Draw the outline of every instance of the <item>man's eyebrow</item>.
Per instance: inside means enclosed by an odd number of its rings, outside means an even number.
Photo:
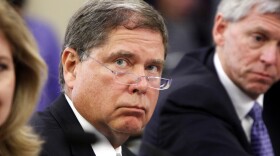
[[[149,64],[155,64],[160,66],[164,66],[164,60],[158,59],[151,59],[147,61]]]
[[[133,58],[136,57],[134,53],[133,55],[133,53],[128,51],[120,50],[121,51],[114,52],[109,55],[108,59],[119,57]]]
[[[121,57],[130,58],[136,58],[137,56],[133,53],[129,51],[119,50],[121,51],[114,52],[109,55],[108,60],[109,60],[113,58]],[[158,59],[149,59],[147,62],[146,60],[147,64],[153,64],[161,66],[164,66],[164,60]]]
[[[270,30],[267,30],[259,26],[256,27],[250,31],[248,32],[250,33],[257,32],[265,34],[269,36],[273,35],[271,34],[272,33],[268,31]]]

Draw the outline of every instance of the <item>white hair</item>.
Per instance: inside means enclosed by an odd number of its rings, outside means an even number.
[[[257,10],[256,11],[262,14],[271,13],[275,13],[280,15],[280,0],[221,0],[220,4],[219,4],[217,13],[222,13],[225,19],[232,22],[237,21],[245,17],[253,8]]]

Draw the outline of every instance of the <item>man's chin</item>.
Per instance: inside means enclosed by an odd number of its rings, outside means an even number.
[[[131,117],[131,119],[127,119],[123,120],[122,124],[118,125],[115,129],[117,131],[121,133],[127,134],[129,135],[133,135],[138,134],[142,131],[143,127],[143,123],[141,120],[140,122],[138,118],[135,118]]]
[[[269,88],[271,86],[265,85],[261,84],[263,85],[257,85],[251,86],[246,90],[249,90],[249,92],[248,92],[251,97],[256,97],[256,98],[260,95],[265,93]]]

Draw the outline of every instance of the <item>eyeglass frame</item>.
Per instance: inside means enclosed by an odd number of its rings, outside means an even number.
[[[87,57],[92,59],[96,62],[110,71],[114,74],[114,78],[115,82],[120,83],[118,84],[129,85],[136,85],[140,82],[142,77],[146,78],[147,81],[149,85],[147,86],[150,88],[157,90],[164,90],[168,89],[171,85],[172,81],[172,79],[165,78],[153,76],[140,76],[133,73],[127,72],[121,72],[113,70],[108,67],[104,64],[99,61],[93,57],[92,58],[89,54]],[[138,78],[134,81],[136,83],[133,83],[129,84],[120,82],[116,80],[116,76],[120,75],[121,74],[126,74],[124,75],[129,74],[133,75]],[[152,84],[149,83],[151,78],[158,79],[159,79],[161,83],[161,80],[163,80],[167,82],[164,88],[159,88],[161,87],[157,88],[150,85]]]

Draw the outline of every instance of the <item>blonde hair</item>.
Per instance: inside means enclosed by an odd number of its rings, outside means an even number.
[[[16,80],[16,84],[13,102],[10,114],[4,124],[0,128],[0,156],[34,156],[39,154],[42,142],[37,135],[33,134],[31,127],[28,126],[27,123],[35,108],[41,89],[46,78],[47,68],[45,64],[39,55],[37,49],[35,42],[26,27],[22,19],[5,0],[0,0],[0,31],[2,32],[12,48],[13,52],[13,58],[15,66]]]

